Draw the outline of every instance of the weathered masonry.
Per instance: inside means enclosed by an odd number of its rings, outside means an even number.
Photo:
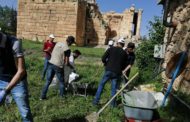
[[[31,40],[37,40],[41,41],[46,39],[49,34],[52,33],[56,35],[56,41],[66,40],[64,39],[69,35],[73,35],[77,39],[77,44],[81,46],[86,45],[102,45],[106,44],[110,38],[116,38],[124,37],[135,40],[140,40],[140,28],[141,22],[142,10],[136,10],[133,6],[128,10],[126,10],[122,13],[109,12],[103,14],[100,12],[95,0],[18,0],[18,15],[17,32],[17,36],[20,37]]]
[[[180,1],[174,0],[170,0],[168,5],[166,6],[165,11],[167,11],[167,19],[170,18],[170,21],[165,24],[168,26],[169,26],[166,31],[165,36],[165,40],[164,40],[167,47],[166,46],[166,51],[164,63],[164,67],[166,67],[166,65],[172,57],[178,53],[183,51],[187,51],[188,53],[188,61],[185,68],[184,72],[180,75],[174,83],[173,87],[175,90],[179,90],[188,94],[190,94],[190,50],[190,1],[188,0],[178,0]],[[170,80],[165,77],[165,75],[163,75],[164,79],[166,79],[166,81],[170,81],[171,79]],[[167,2],[167,0],[160,0],[163,2]],[[174,27],[169,27],[172,26]]]

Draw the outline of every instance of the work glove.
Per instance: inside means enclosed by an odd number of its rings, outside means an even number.
[[[0,91],[0,105],[4,102],[7,94],[5,89],[4,89]]]

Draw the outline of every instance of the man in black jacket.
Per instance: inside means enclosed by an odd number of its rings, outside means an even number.
[[[125,51],[123,49],[125,42],[123,39],[119,39],[116,47],[110,48],[105,52],[102,58],[102,62],[104,63],[105,67],[105,72],[103,76],[102,80],[101,80],[99,85],[94,99],[93,102],[94,105],[97,105],[99,102],[101,94],[106,82],[109,80],[111,80],[111,96],[114,96],[116,94],[116,90],[118,85],[119,80],[121,76],[122,72],[125,68],[127,59],[127,55]],[[111,104],[111,106],[115,106],[115,100],[113,100]]]

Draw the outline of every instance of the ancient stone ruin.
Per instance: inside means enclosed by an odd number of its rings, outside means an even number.
[[[168,14],[172,21],[176,21],[178,23],[176,27],[177,28],[167,28],[165,36],[165,40],[164,40],[167,47],[166,50],[165,58],[164,67],[166,67],[166,65],[171,58],[171,57],[180,52],[183,51],[189,50],[188,53],[189,56],[187,65],[186,66],[184,71],[177,79],[174,83],[174,86],[173,86],[175,90],[179,90],[186,93],[190,94],[190,80],[189,82],[187,78],[185,78],[184,73],[188,73],[186,75],[186,77],[189,77],[190,73],[190,1],[188,0],[178,0],[180,1],[174,0],[175,1],[170,1],[169,8],[169,12]],[[163,75],[163,78],[166,79],[167,83],[169,81],[171,81],[171,78],[170,80],[165,77],[165,75]]]
[[[107,12],[109,13],[101,13],[97,4],[95,0],[19,0],[18,5],[18,15],[17,32],[17,36],[23,38],[36,41],[36,40],[41,41],[46,39],[49,34],[53,33],[56,37],[56,41],[66,40],[65,39],[68,35],[72,35],[76,37],[77,45],[81,46],[88,45],[102,45],[107,44],[109,39],[113,38],[117,39],[121,37],[124,37],[130,40],[137,41],[140,39],[140,28],[141,22],[142,10],[136,10],[133,5],[130,9],[126,9],[123,13]]]

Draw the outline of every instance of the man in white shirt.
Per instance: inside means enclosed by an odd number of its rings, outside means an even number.
[[[81,54],[82,53],[78,50],[74,50],[73,53],[72,52],[69,58],[69,63],[70,65],[64,67],[64,75],[65,83],[67,84],[69,80],[69,75],[73,72],[75,72],[75,62],[74,64],[75,59],[79,57]]]

